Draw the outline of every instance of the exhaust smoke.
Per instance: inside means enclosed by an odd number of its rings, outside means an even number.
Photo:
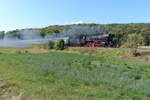
[[[11,35],[13,34],[8,34],[6,33],[3,39],[0,40],[0,46],[3,47],[9,47],[18,48],[22,48],[29,47],[33,45],[38,45],[47,43],[49,39],[47,37],[47,39],[42,37],[40,34],[41,33],[37,30],[30,30],[26,29],[19,33],[19,35],[15,36]]]
[[[55,41],[59,39],[63,39],[67,45],[69,39],[71,39],[73,41],[79,37],[81,36],[88,35],[86,36],[91,35],[99,34],[99,35],[106,33],[106,29],[102,27],[98,26],[83,26],[73,25],[69,27],[71,28],[70,29],[62,31],[61,33],[54,33],[50,35],[45,35],[47,36],[42,37],[39,30],[33,29],[25,29],[18,31],[17,35],[12,33],[7,32],[3,38],[4,39],[0,39],[0,47],[7,47],[20,48],[24,48],[29,47],[33,45],[39,45],[48,43],[49,40]]]

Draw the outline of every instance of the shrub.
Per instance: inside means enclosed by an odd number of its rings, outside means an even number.
[[[22,51],[18,50],[14,52],[17,54],[22,54]]]
[[[64,50],[65,44],[64,40],[62,39],[58,40],[57,41],[55,47],[56,50]]]
[[[25,50],[24,53],[29,53],[29,51],[27,50]]]
[[[131,34],[129,35],[128,35],[126,43],[126,46],[130,48],[133,55],[135,56],[139,56],[141,54],[137,52],[137,50],[138,46],[142,44],[143,40],[143,36],[140,34]]]
[[[54,47],[54,42],[50,40],[48,42],[48,49],[53,49]]]

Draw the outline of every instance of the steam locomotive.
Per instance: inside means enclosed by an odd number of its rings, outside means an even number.
[[[94,35],[83,35],[76,37],[67,37],[63,38],[65,42],[66,46],[79,47],[112,47],[113,45],[113,43],[111,41],[111,35],[107,34],[100,35],[96,34]]]

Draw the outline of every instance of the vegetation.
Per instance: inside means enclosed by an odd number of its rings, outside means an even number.
[[[150,100],[150,88],[148,85],[150,81],[150,61],[137,61],[124,59],[120,59],[120,56],[124,53],[128,53],[128,51],[122,50],[98,50],[90,56],[88,55],[82,55],[87,53],[91,54],[90,52],[96,49],[87,48],[84,48],[84,51],[81,51],[81,54],[71,53],[58,52],[40,53],[30,53],[30,49],[21,49],[1,48],[0,61],[1,61],[0,66],[0,99],[7,100],[6,98],[8,98],[12,96],[16,96],[21,95],[24,100],[28,99],[33,100],[69,100],[101,100],[99,99],[108,100],[118,100],[122,99],[129,100]],[[23,50],[28,50],[28,53],[15,53],[16,50],[22,51]],[[68,51],[73,51],[82,48],[68,48]]]
[[[142,23],[138,23],[140,24],[86,24],[70,25],[61,25],[49,26],[44,28],[36,29],[26,29],[28,30],[38,30],[40,33],[42,37],[44,37],[49,34],[56,33],[61,33],[59,34],[63,33],[64,30],[68,30],[69,29],[73,26],[86,26],[91,27],[96,26],[97,28],[99,27],[102,28],[100,29],[105,28],[105,31],[102,33],[111,34],[112,34],[113,38],[111,39],[115,47],[119,47],[125,44],[126,44],[127,40],[126,40],[130,34],[134,34],[138,35],[139,34],[143,37],[144,41],[143,40],[143,45],[150,45],[150,24]],[[25,29],[21,29],[23,30],[16,30],[7,32],[8,35],[11,35],[15,37],[19,37],[19,36]],[[97,32],[100,33],[101,35],[101,32]]]
[[[61,32],[70,28],[70,25],[55,25],[53,26],[49,26],[44,28],[38,29],[42,32],[41,33],[49,34],[56,33],[61,33]]]
[[[129,35],[128,35],[126,44],[124,45],[127,47],[131,49],[133,55],[135,56],[139,55],[138,54],[137,50],[139,45],[141,45],[143,41],[143,36],[142,38],[141,34],[131,34]]]
[[[10,48],[0,48],[0,78],[0,99],[5,100],[9,100],[13,97],[21,96],[23,100],[101,100],[99,99],[108,100],[150,100],[150,88],[148,85],[150,82],[150,53],[144,53],[137,57],[133,57],[132,53],[133,54],[137,54],[137,45],[150,45],[150,24],[112,24],[108,25],[90,24],[80,24],[77,26],[85,26],[92,27],[90,26],[102,27],[106,29],[105,33],[111,34],[113,38],[111,38],[115,47],[123,46],[132,48],[134,52],[131,53],[129,49],[111,49],[89,48],[68,48],[64,51],[46,50],[42,48],[51,49],[54,47],[53,41],[49,41],[48,45],[36,46],[29,48],[22,48],[18,49]],[[63,26],[50,26],[45,28],[37,29],[28,29],[31,30],[36,30],[40,31],[41,36],[44,37],[48,34],[56,33],[60,33],[65,30],[71,29],[71,25]],[[23,30],[8,31],[7,34],[8,36],[19,37]],[[64,50],[64,40],[60,40],[55,45],[57,50]],[[5,32],[1,32],[0,38],[3,38]]]
[[[5,34],[5,31],[0,31],[0,39],[3,39]]]
[[[134,24],[130,23],[132,24],[79,24],[76,26],[98,26],[106,29],[108,31],[106,33],[104,30],[104,33],[110,34],[114,34],[112,35],[114,36],[112,40],[114,45],[117,47],[119,47],[125,44],[126,42],[127,37],[128,39],[128,35],[133,34],[142,34],[140,35],[144,38],[143,45],[150,45],[150,25],[149,23],[145,24],[147,23],[140,23]],[[58,27],[54,26],[55,27],[51,26],[44,28],[44,30],[42,30],[46,33],[51,30],[58,30],[60,32],[63,30],[69,29],[72,25],[69,25],[65,26],[56,26]],[[52,29],[52,27],[54,28],[56,29]],[[44,31],[45,30],[47,31]]]
[[[49,40],[48,43],[48,49],[54,49],[54,45],[55,45],[53,41]]]
[[[115,37],[114,38],[115,42],[114,40],[114,44],[118,45],[119,46],[123,45],[127,42],[126,40],[128,39],[128,35],[133,34],[139,35],[137,34],[139,34],[144,38],[143,45],[150,45],[150,40],[149,42],[150,38],[150,24],[147,24],[142,23],[138,24],[115,24],[105,25],[104,27],[108,29],[108,33],[110,34],[114,34]],[[117,43],[116,41],[117,39]]]
[[[64,50],[65,46],[65,43],[63,39],[60,39],[59,41],[58,39],[55,45],[55,49],[58,50]]]

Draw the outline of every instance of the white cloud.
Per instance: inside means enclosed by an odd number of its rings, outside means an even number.
[[[81,21],[77,21],[75,22],[70,23],[72,24],[83,24],[85,22]]]
[[[68,24],[83,24],[85,22],[81,21],[77,21],[75,22],[65,23]]]

